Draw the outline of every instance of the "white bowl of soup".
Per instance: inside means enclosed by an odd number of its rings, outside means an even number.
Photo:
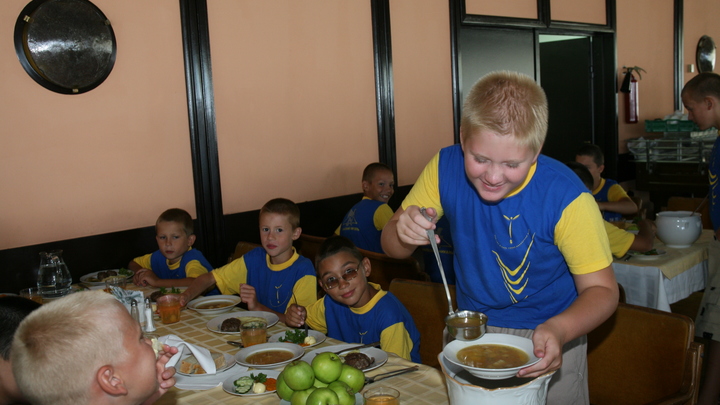
[[[702,227],[701,214],[688,211],[664,211],[657,213],[655,222],[657,227],[657,236],[666,246],[674,248],[685,248],[691,246],[700,236],[702,232]]]
[[[273,343],[265,343],[253,345],[249,347],[241,349],[235,356],[236,362],[241,365],[258,369],[268,369],[281,367],[303,356],[305,352],[303,347],[293,343],[275,342]]]
[[[472,341],[453,340],[443,350],[443,354],[447,360],[463,368],[476,377],[493,380],[504,379],[515,376],[520,369],[536,363],[540,360],[533,353],[533,345],[530,339],[515,335],[495,333],[487,333],[480,338]]]
[[[216,315],[228,312],[236,308],[234,307],[241,302],[241,298],[239,296],[231,295],[215,295],[198,298],[188,302],[187,307],[203,315]]]

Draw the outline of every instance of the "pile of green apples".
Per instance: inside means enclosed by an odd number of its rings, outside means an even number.
[[[344,363],[338,355],[330,352],[322,352],[315,356],[310,364],[300,359],[287,364],[277,379],[276,391],[279,397],[293,405],[355,405],[355,394],[361,390],[365,383],[365,376],[362,371]]]

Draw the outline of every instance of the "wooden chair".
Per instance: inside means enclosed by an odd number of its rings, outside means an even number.
[[[312,261],[313,265],[315,264],[315,258],[320,246],[324,241],[327,237],[322,237],[309,235],[302,233],[298,240],[298,252]]]
[[[588,377],[591,405],[695,404],[697,400],[704,345],[694,342],[694,322],[686,316],[628,304],[620,303],[615,313],[605,322],[588,334]]]
[[[443,331],[445,327],[444,319],[448,314],[448,307],[446,295],[443,284],[426,281],[421,281],[396,278],[390,282],[389,291],[399,299],[410,313],[421,336],[420,354],[422,363],[440,369],[438,355],[443,349]],[[449,285],[450,291],[453,302],[453,308],[458,308],[455,299],[455,286]]]
[[[230,258],[229,257],[228,263],[239,258],[246,253],[255,248],[261,246],[261,245],[253,243],[241,241],[237,243],[235,250]]]
[[[713,229],[712,222],[710,219],[710,202],[702,198],[678,197],[669,197],[667,204],[667,211],[694,211],[698,206],[702,205],[698,211],[700,214],[702,219],[703,229]]]
[[[371,261],[371,273],[367,281],[379,284],[383,290],[388,290],[393,279],[400,278],[422,281],[430,281],[429,275],[422,270],[419,263],[413,256],[405,259],[398,259],[392,258],[386,255],[361,249],[358,250]]]

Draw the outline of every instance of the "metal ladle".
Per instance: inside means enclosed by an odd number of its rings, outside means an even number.
[[[428,229],[426,232],[434,253],[443,282],[448,302],[448,316],[444,317],[448,329],[448,333],[458,340],[468,341],[477,339],[484,335],[486,329],[487,319],[486,315],[478,312],[466,310],[455,312],[452,306],[452,300],[436,240],[434,230]],[[425,206],[420,211],[427,220],[432,222],[432,218],[427,214]],[[477,318],[477,325],[473,324],[475,320]],[[458,322],[451,322],[454,320],[458,320]]]

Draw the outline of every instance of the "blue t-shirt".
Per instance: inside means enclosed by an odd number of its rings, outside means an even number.
[[[718,176],[720,173],[720,153],[720,137],[717,137],[713,145],[708,170],[709,177],[710,195],[710,215],[714,230],[717,231],[720,226],[720,203],[718,185]]]
[[[353,206],[345,216],[340,227],[340,235],[346,237],[351,240],[356,247],[378,253],[384,253],[381,244],[381,236],[382,230],[378,230],[374,223],[375,212],[386,203],[370,199],[363,199]]]
[[[261,247],[257,247],[243,256],[247,270],[247,283],[255,288],[258,301],[269,308],[277,312],[285,313],[288,303],[292,297],[294,286],[300,279],[307,275],[315,277],[316,273],[311,261],[302,255],[290,266],[280,271],[273,271],[267,266],[266,251]]]
[[[603,187],[594,195],[596,202],[609,202],[609,197],[608,195],[611,188],[612,187],[618,184],[617,181],[609,179],[604,179],[605,181]],[[603,211],[603,219],[608,222],[623,221],[624,219],[623,214],[618,213],[610,211]]]
[[[160,250],[153,252],[150,259],[152,270],[159,279],[183,279],[187,277],[185,268],[189,262],[196,260],[209,271],[212,271],[213,267],[199,250],[195,249],[191,249],[182,256],[179,267],[174,270],[169,269],[167,262],[167,260]],[[215,295],[220,294],[219,290],[215,287],[204,295]]]

